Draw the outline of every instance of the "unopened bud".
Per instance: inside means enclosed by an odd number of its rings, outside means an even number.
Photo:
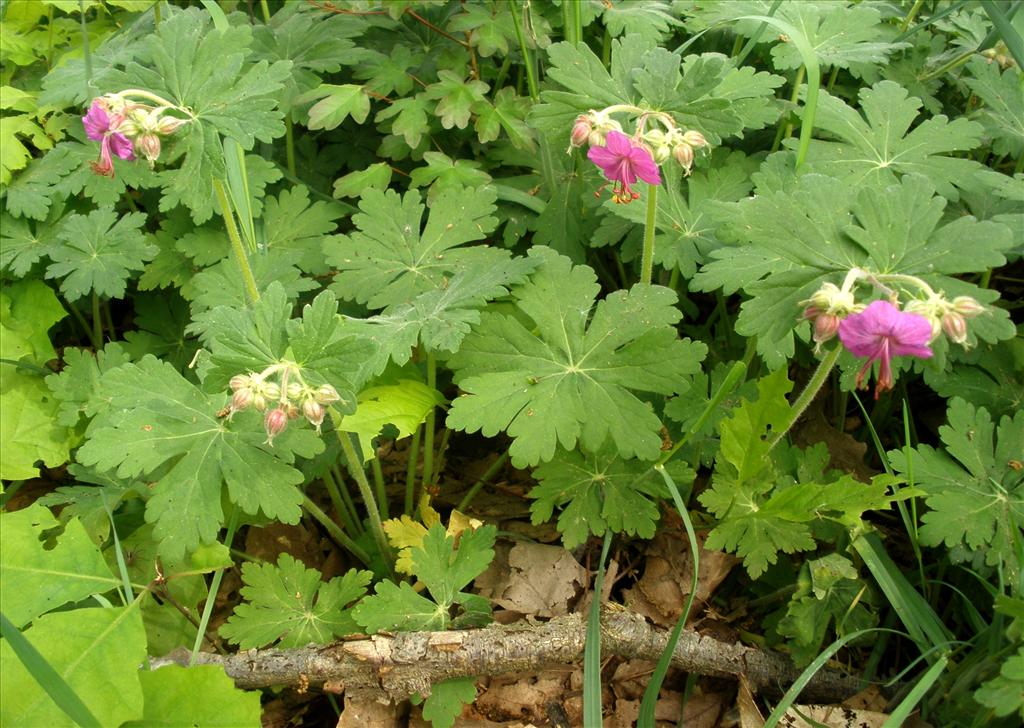
[[[153,133],[143,133],[136,137],[135,142],[135,146],[138,154],[146,159],[151,164],[159,157],[161,150],[161,142],[159,136]]]
[[[242,389],[249,389],[252,379],[247,375],[235,375],[229,380],[229,385],[233,392]]]
[[[307,399],[303,404],[302,409],[304,417],[313,425],[316,427],[318,434],[325,416],[325,410],[323,406],[312,399]]]
[[[814,320],[814,331],[813,338],[816,344],[821,344],[833,338],[838,332],[841,318],[833,314],[824,313],[817,316]]]
[[[952,304],[953,310],[965,318],[973,318],[985,312],[985,307],[972,297],[968,296],[959,296],[953,299]]]
[[[287,426],[289,417],[286,410],[279,407],[269,411],[265,416],[264,421],[265,430],[268,437],[267,444],[272,445],[273,439],[282,433]]]
[[[911,313],[924,317],[928,321],[931,326],[931,334],[930,341],[934,341],[942,332],[942,319],[940,318],[941,302],[937,304],[932,301],[925,301],[916,299],[908,302],[903,308],[904,312]]]
[[[241,388],[234,392],[230,405],[230,409],[232,413],[245,410],[254,402],[254,396],[251,390],[246,388]]]
[[[276,401],[280,400],[281,394],[280,386],[274,382],[265,382],[261,384],[260,391],[269,401]]]
[[[672,152],[673,157],[683,168],[688,174],[692,166],[694,159],[694,149],[688,144],[682,143],[675,146]]]
[[[166,115],[160,117],[156,123],[155,128],[156,133],[167,136],[174,133],[180,127],[188,123],[188,120]]]
[[[329,405],[340,400],[340,396],[334,387],[328,384],[324,384],[319,387],[314,394],[315,401],[322,405]]]
[[[571,146],[576,148],[581,147],[587,142],[591,134],[593,127],[590,121],[586,115],[581,115],[577,117],[571,132],[570,139]]]
[[[267,406],[267,400],[265,396],[259,393],[253,393],[252,400],[252,405],[257,411],[262,412],[266,410]]]
[[[949,339],[955,343],[963,345],[966,341],[967,337],[967,325],[966,320],[963,315],[955,311],[949,311],[943,316],[941,324],[943,331]]]
[[[701,148],[709,145],[703,134],[695,130],[688,130],[683,135],[683,142],[694,148]]]
[[[297,400],[302,396],[304,387],[300,383],[292,382],[287,386],[287,397],[291,400]]]

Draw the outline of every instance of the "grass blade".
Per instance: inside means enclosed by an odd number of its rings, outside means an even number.
[[[646,688],[639,711],[638,728],[655,728],[655,708],[660,689],[671,663],[672,656],[693,604],[697,590],[699,575],[699,544],[690,517],[676,485],[662,464],[655,468],[661,475],[684,522],[693,559],[693,574],[688,598],[685,607],[673,629]]]
[[[32,644],[4,615],[0,612],[0,634],[7,642],[27,670],[60,709],[77,724],[83,728],[102,728],[100,723],[72,688]]]
[[[594,582],[592,599],[588,617],[586,641],[584,655],[584,693],[583,697],[584,717],[584,726],[598,726],[602,724],[601,638],[600,611],[605,566],[610,548],[612,534],[610,530],[606,530],[598,570]]]
[[[934,684],[945,670],[948,665],[948,659],[947,655],[942,655],[922,676],[908,694],[892,712],[883,724],[881,728],[899,728],[928,691]]]

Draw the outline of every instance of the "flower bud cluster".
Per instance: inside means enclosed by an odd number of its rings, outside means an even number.
[[[290,363],[274,364],[259,374],[252,373],[236,375],[231,378],[229,385],[233,393],[227,412],[228,416],[251,407],[257,411],[264,413],[264,425],[267,436],[267,444],[273,445],[273,440],[285,430],[289,421],[301,415],[319,431],[326,415],[326,408],[340,399],[337,389],[327,383],[314,388],[305,383],[298,367]]]
[[[133,160],[137,155],[146,159],[151,168],[161,152],[162,138],[171,135],[182,126],[192,121],[191,112],[148,92],[132,89],[113,94],[107,94],[93,99],[88,113],[82,119],[88,138],[101,143],[100,160],[93,164],[94,171],[105,176],[113,176],[111,151],[122,159]],[[139,102],[138,98],[154,101],[155,105]],[[173,115],[172,111],[190,116],[186,119]]]
[[[932,326],[932,341],[944,334],[953,342],[966,347],[968,328],[967,321],[985,312],[984,307],[971,296],[958,296],[950,301],[940,292],[924,300],[916,299],[907,303],[905,307],[906,311],[920,315],[927,319]]]
[[[866,307],[864,303],[858,303],[855,298],[856,285],[860,282],[868,282],[876,289],[887,295],[893,305],[897,307],[899,295],[888,286],[887,282],[909,283],[923,293],[924,297],[911,299],[902,308],[902,312],[920,316],[927,320],[931,327],[930,343],[943,334],[952,342],[967,347],[968,329],[967,321],[985,312],[985,307],[970,296],[958,296],[949,301],[942,292],[934,292],[924,281],[912,276],[889,274],[873,274],[855,268],[848,273],[842,287],[827,282],[807,300],[800,303],[804,308],[801,319],[811,321],[816,349],[836,336],[839,331],[841,322],[850,315],[862,312]]]
[[[679,129],[670,115],[659,112],[651,112],[619,104],[599,111],[591,110],[577,117],[570,133],[570,146],[568,151],[585,146],[602,147],[606,145],[608,134],[612,132],[622,132],[622,125],[610,115],[619,111],[640,114],[632,142],[649,153],[656,164],[661,165],[673,158],[689,175],[692,168],[696,151],[710,145],[700,131]],[[647,120],[656,119],[664,128],[645,129]]]

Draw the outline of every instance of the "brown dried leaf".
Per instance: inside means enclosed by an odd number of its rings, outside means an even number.
[[[873,711],[853,709],[835,705],[831,706],[817,705],[793,705],[781,718],[779,725],[788,728],[812,728],[816,723],[833,728],[881,728],[888,716],[887,714]]]
[[[693,564],[687,536],[682,529],[662,528],[647,547],[644,574],[634,587],[625,591],[625,603],[627,607],[647,617],[656,624],[666,628],[674,625],[684,609],[693,575]],[[698,534],[698,541],[701,546],[697,596],[690,618],[694,619],[699,613],[699,606],[707,601],[738,561],[734,556],[718,551],[710,551],[702,548],[708,534]]]
[[[507,556],[507,571],[497,556],[488,570],[476,580],[477,592],[505,609],[539,617],[553,617],[567,614],[569,602],[576,597],[586,578],[585,570],[564,547],[538,544],[519,543],[512,547]]]

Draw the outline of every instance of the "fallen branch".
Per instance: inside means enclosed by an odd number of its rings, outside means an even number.
[[[329,692],[357,691],[401,701],[414,693],[429,694],[431,684],[450,678],[538,672],[547,667],[580,662],[583,653],[586,627],[583,615],[574,614],[542,622],[521,622],[507,626],[497,625],[482,629],[441,632],[416,632],[369,636],[318,647],[281,650],[250,650],[231,655],[199,654],[196,663],[222,665],[240,688],[258,688],[274,686],[317,687]],[[794,681],[801,672],[782,654],[720,641],[685,630],[676,646],[672,664],[683,671],[709,676],[735,678],[745,675],[753,691],[779,695]],[[602,611],[602,648],[605,654],[656,661],[666,642],[667,632],[651,627],[642,617],[616,605],[607,605]],[[837,703],[860,689],[858,677],[827,669],[819,672],[801,694],[805,702]],[[188,664],[189,652],[180,650],[150,662],[153,668],[172,663]]]

